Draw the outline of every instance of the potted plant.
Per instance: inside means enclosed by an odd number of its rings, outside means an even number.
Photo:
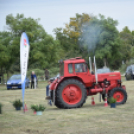
[[[13,101],[13,106],[14,106],[16,110],[21,110],[22,105],[22,101],[21,103],[20,99]]]
[[[46,108],[42,105],[40,104],[38,105],[31,105],[31,109],[35,112],[36,112],[37,115],[42,115],[42,113],[45,109]]]
[[[116,99],[112,97],[111,96],[108,100],[108,101],[110,104],[111,108],[115,108],[116,106]]]
[[[2,108],[3,106],[0,102],[0,114],[2,114]]]

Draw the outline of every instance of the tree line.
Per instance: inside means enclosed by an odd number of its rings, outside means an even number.
[[[47,68],[58,67],[57,61],[61,59],[65,59],[75,57],[80,57],[84,58],[88,61],[89,56],[93,57],[95,54],[96,58],[98,67],[108,66],[112,69],[118,69],[121,65],[123,60],[126,65],[130,59],[134,57],[134,31],[131,31],[126,25],[121,32],[117,30],[118,21],[113,19],[109,17],[107,18],[103,15],[99,14],[98,16],[91,16],[85,13],[81,14],[77,13],[74,18],[70,18],[70,22],[67,24],[65,24],[65,27],[55,28],[53,31],[55,35],[55,38],[48,34],[43,27],[39,22],[40,19],[27,18],[22,14],[17,14],[15,17],[11,14],[7,15],[6,18],[7,31],[0,32],[0,73],[2,76],[5,72],[8,75],[9,72],[20,71],[20,39],[21,33],[25,31],[29,37],[30,47],[29,64],[29,68],[34,68],[43,69]]]

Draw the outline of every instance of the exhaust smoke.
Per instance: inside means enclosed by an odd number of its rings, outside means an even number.
[[[82,31],[82,33],[79,39],[80,48],[83,48],[83,50],[88,52],[88,56],[90,56],[89,59],[90,72],[92,73],[93,70],[92,65],[91,57],[93,57],[94,61],[94,72],[95,70],[94,74],[95,72],[96,85],[98,82],[98,76],[96,70],[97,66],[96,68],[95,53],[97,46],[99,46],[100,42],[100,38],[102,37],[100,37],[103,30],[104,30],[102,25],[100,20],[99,22],[98,19],[95,17],[93,17],[90,21],[83,24],[81,29]]]
[[[98,45],[99,45],[101,32],[103,31],[103,30],[100,24],[96,22],[96,21],[94,18],[88,22],[83,24],[81,28],[82,33],[80,37],[79,36],[79,40],[80,48],[84,50],[82,51],[87,51],[89,56],[93,55],[91,56],[95,55],[95,52]]]

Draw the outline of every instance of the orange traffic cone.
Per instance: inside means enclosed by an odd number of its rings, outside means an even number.
[[[107,101],[107,97],[105,97],[105,100],[104,107],[107,107],[108,105]]]
[[[26,104],[25,102],[24,112],[28,111]]]
[[[92,103],[90,104],[95,105],[94,97],[92,97]]]

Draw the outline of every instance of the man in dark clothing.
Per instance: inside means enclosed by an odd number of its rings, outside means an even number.
[[[49,87],[51,83],[51,79],[50,81],[49,79],[48,84],[46,87],[46,97],[47,95],[46,99],[48,100],[48,103],[51,107],[52,105],[51,99],[49,99],[50,97],[50,92]]]
[[[31,78],[31,90],[33,86],[33,89],[37,88],[36,87],[37,78],[34,72],[35,71],[32,71]]]
[[[48,80],[49,78],[49,72],[46,68],[45,70],[45,79]]]

